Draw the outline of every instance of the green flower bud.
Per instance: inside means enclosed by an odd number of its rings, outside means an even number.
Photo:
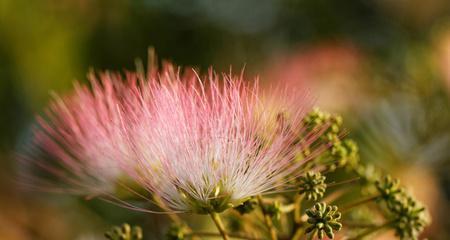
[[[327,129],[324,133],[324,137],[325,136],[330,133],[333,134],[337,134],[340,132],[342,124],[342,118],[339,116],[335,116],[328,114],[330,113],[323,112],[317,108],[315,108],[303,119],[303,123],[307,126],[308,129],[312,130],[316,130],[320,129],[326,125],[327,125]]]
[[[325,183],[326,177],[322,175],[323,174],[317,172],[317,173],[311,171],[309,172],[308,172],[303,176],[299,178],[299,185],[300,189],[299,193],[301,194],[305,194],[306,199],[309,200],[317,201],[319,199],[323,197],[326,190],[327,185]]]
[[[334,237],[334,231],[338,231],[342,228],[342,224],[339,221],[341,217],[341,213],[338,210],[337,206],[331,206],[324,203],[316,203],[313,207],[305,211],[308,217],[307,223],[310,225],[306,228],[305,232],[313,234],[317,233],[318,238],[322,240],[325,235],[332,240]]]
[[[383,180],[379,180],[375,182],[375,185],[382,198],[386,203],[388,208],[391,209],[396,205],[397,205],[404,192],[403,188],[400,187],[400,181],[397,179],[392,179],[392,177],[388,175]]]

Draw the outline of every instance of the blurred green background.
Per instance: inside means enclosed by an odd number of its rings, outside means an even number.
[[[15,152],[30,138],[30,127],[36,114],[41,113],[49,100],[51,91],[62,93],[69,91],[74,80],[84,81],[89,69],[133,70],[135,58],[146,59],[148,47],[153,46],[159,57],[184,66],[193,66],[205,71],[210,66],[221,71],[228,71],[231,65],[236,72],[245,67],[247,76],[259,75],[266,84],[306,84],[318,99],[317,104],[326,110],[342,114],[350,133],[359,142],[363,161],[371,162],[399,177],[430,209],[434,222],[425,234],[432,239],[449,239],[450,220],[448,220],[450,192],[450,3],[446,0],[362,0],[358,1],[306,0],[238,0],[220,1],[198,0],[136,0],[132,1],[120,0],[0,0],[0,239],[102,239],[102,233],[112,225],[124,222],[141,223],[148,238],[160,239],[169,221],[163,216],[132,213],[96,200],[87,201],[73,197],[24,192],[16,184],[15,172],[20,170],[14,159]]]

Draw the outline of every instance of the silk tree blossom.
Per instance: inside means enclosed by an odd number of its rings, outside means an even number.
[[[62,191],[85,195],[96,195],[114,192],[116,180],[123,175],[121,170],[120,163],[125,163],[123,159],[132,159],[130,150],[123,128],[123,107],[126,93],[135,87],[136,82],[131,80],[122,83],[119,75],[104,73],[99,76],[100,80],[93,74],[89,74],[91,89],[86,85],[75,84],[75,92],[65,97],[55,96],[54,100],[50,105],[43,116],[37,118],[38,125],[34,130],[33,144],[30,148],[30,153],[23,157],[24,162],[40,168],[59,180],[62,185],[57,185],[54,181],[50,181],[27,174],[23,174],[33,186],[52,191]],[[45,161],[45,156],[50,157],[54,162]]]
[[[321,151],[313,145],[321,131],[308,133],[301,121],[311,102],[302,93],[286,94],[290,91],[266,94],[260,92],[257,81],[245,82],[242,76],[210,74],[202,79],[191,70],[182,75],[169,63],[160,72],[153,70],[146,76],[139,73],[127,73],[124,81],[120,75],[102,74],[99,80],[91,75],[91,91],[88,86],[76,85],[74,94],[64,97],[56,97],[43,117],[38,118],[39,127],[35,131],[35,148],[57,160],[55,165],[36,158],[34,154],[28,161],[64,181],[64,190],[86,195],[100,195],[105,199],[131,209],[153,212],[147,209],[143,209],[123,200],[115,194],[118,186],[146,200],[150,200],[147,194],[134,190],[135,183],[161,201],[167,211],[206,213],[219,212],[238,205],[253,196],[287,190],[292,187],[289,182],[303,174],[302,165]],[[33,177],[33,184],[50,189],[55,184]],[[305,148],[317,150],[305,157],[298,158]],[[131,180],[132,186],[126,184]]]
[[[277,101],[279,108],[274,107],[273,98],[260,96],[257,81],[248,84],[240,77],[210,73],[205,79],[194,75],[183,78],[173,71],[168,70],[160,73],[158,77],[150,78],[141,91],[140,103],[128,106],[131,113],[129,121],[139,123],[130,126],[127,130],[133,151],[136,156],[136,163],[124,170],[151,193],[159,196],[168,208],[175,211],[203,213],[219,212],[239,204],[253,196],[289,188],[287,182],[302,174],[301,168],[308,159],[298,160],[298,153],[317,139],[318,134],[304,134],[305,129],[300,124],[305,109],[279,105],[285,101]],[[271,99],[271,107],[265,108],[266,99]],[[296,105],[310,106],[304,99]],[[298,136],[307,136],[299,141]],[[292,112],[287,111],[293,109],[298,109]]]

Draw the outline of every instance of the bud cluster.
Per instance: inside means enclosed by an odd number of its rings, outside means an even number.
[[[422,206],[414,199],[408,196],[406,196],[401,200],[396,203],[396,205],[392,207],[392,212],[394,216],[394,227],[397,235],[402,239],[418,239],[418,235],[422,232],[424,228],[428,223],[428,221],[425,208]]]
[[[349,165],[352,167],[356,166],[359,160],[358,148],[356,144],[353,140],[347,139],[342,139],[344,134],[342,129],[342,125],[343,121],[341,116],[328,114],[330,113],[323,112],[317,108],[316,108],[304,118],[304,123],[308,129],[315,131],[319,131],[325,128],[325,129],[320,140],[324,142],[330,146],[328,150],[332,160],[328,167],[330,170],[334,170],[339,167],[343,167]]]
[[[393,225],[395,229],[396,235],[403,239],[417,239],[419,234],[421,233],[423,229],[428,223],[426,209],[416,200],[405,191],[400,185],[399,180],[393,179],[389,176],[387,176],[381,181],[377,181],[376,186],[381,198],[385,203],[393,220]]]

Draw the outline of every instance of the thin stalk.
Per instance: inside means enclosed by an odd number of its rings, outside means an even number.
[[[297,195],[294,202],[295,207],[294,214],[294,220],[296,224],[297,225],[298,225],[302,222],[301,217],[301,206],[304,196],[302,195]]]
[[[328,195],[320,201],[330,204],[332,203],[350,191],[347,189],[340,189],[336,191],[335,191]]]
[[[262,213],[263,213],[264,221],[270,233],[271,240],[276,240],[278,239],[276,229],[273,224],[271,217],[269,214],[268,215],[264,206],[262,197],[259,194],[257,197],[257,200],[260,206]]]
[[[252,237],[244,235],[244,234],[235,233],[231,233],[227,235],[231,238],[249,240],[263,240],[260,238]],[[192,235],[190,233],[190,237],[191,236],[195,234],[195,236],[212,237],[223,237],[222,235],[218,233],[206,232],[193,232]]]
[[[351,222],[343,221],[342,224],[347,227],[358,228],[370,228],[378,226],[377,224],[371,223],[365,223],[355,222]]]
[[[230,239],[229,236],[226,231],[220,217],[218,213],[212,212],[210,215],[216,226],[219,231],[220,234],[224,240],[228,240]]]
[[[359,234],[353,238],[349,239],[350,240],[356,240],[363,239],[363,238],[372,234],[386,227],[390,226],[393,222],[391,221],[378,226],[374,227],[363,232]]]
[[[301,209],[301,205],[304,198],[304,195],[297,195],[294,200],[294,203],[293,203],[295,207],[294,212],[294,231],[292,236],[292,240],[300,240],[304,234],[304,230],[303,226]]]
[[[376,196],[369,197],[353,203],[351,203],[345,206],[341,209],[341,212],[345,212],[352,209],[353,208],[364,204],[375,200],[381,196],[378,195],[374,195]]]
[[[327,186],[328,188],[333,187],[334,187],[346,184],[357,182],[360,178],[361,177],[356,177],[351,179],[340,181],[342,182],[338,182],[328,183]]]

